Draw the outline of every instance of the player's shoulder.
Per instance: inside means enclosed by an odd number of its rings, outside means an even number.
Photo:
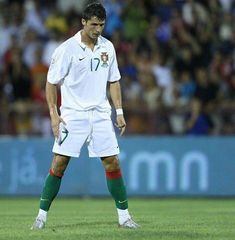
[[[102,36],[99,37],[99,38],[102,45],[104,45],[111,50],[115,49],[114,48],[113,43],[109,40],[106,38]]]

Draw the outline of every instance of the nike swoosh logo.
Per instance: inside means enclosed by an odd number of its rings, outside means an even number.
[[[79,58],[79,61],[81,61],[86,58],[84,56],[83,58]]]
[[[42,198],[39,200],[44,201],[50,201],[48,199],[44,199]]]
[[[127,201],[128,200],[120,201],[119,199],[118,203],[123,203]]]

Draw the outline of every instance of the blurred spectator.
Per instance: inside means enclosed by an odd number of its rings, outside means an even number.
[[[209,75],[208,77],[206,69],[200,68],[198,70],[197,68],[195,72],[196,82],[196,87],[194,95],[196,98],[200,99],[200,100],[203,104],[205,106],[215,99],[217,94],[217,87],[213,87],[215,86],[211,84],[209,80]]]
[[[81,12],[83,8],[85,5],[86,4],[90,2],[86,0],[57,0],[57,5],[58,9],[65,13],[65,12],[69,12],[71,9],[75,9],[77,12]]]
[[[188,105],[190,100],[194,95],[196,87],[195,81],[192,78],[192,77],[188,71],[182,71],[179,76],[179,82],[177,87],[178,95],[178,99],[180,103],[181,106],[186,106]]]
[[[8,100],[13,101],[22,100],[29,100],[30,98],[31,81],[30,77],[30,73],[29,69],[26,64],[22,61],[22,53],[20,48],[14,45],[15,46],[11,46],[11,48],[6,51],[5,57],[6,63],[4,71],[3,80],[6,85],[7,83],[11,86],[12,92],[12,98]]]
[[[203,102],[196,98],[192,98],[194,99],[191,99],[191,107],[190,112],[186,115],[185,130],[186,134],[191,135],[207,135],[211,134],[213,127],[213,123],[209,116],[204,112]]]
[[[55,8],[48,17],[45,22],[45,25],[48,30],[55,34],[56,33],[60,32],[64,34],[67,32],[68,28],[66,18]]]
[[[113,32],[118,29],[120,29],[123,27],[123,23],[121,19],[122,12],[124,4],[124,1],[110,0],[105,0],[104,3],[105,8],[107,13],[107,18],[105,27],[105,31],[107,35],[108,36],[112,36]]]
[[[162,88],[159,87],[156,82],[155,79],[154,74],[153,76],[152,72],[141,72],[139,76],[140,79],[139,80],[142,90],[142,94],[144,106],[144,108],[150,112],[154,112],[155,111],[161,106],[162,102]]]
[[[31,89],[31,98],[34,102],[39,103],[45,104],[46,102],[45,91],[44,91],[47,73],[49,67],[42,62],[42,52],[41,48],[37,48],[35,51],[35,63],[31,68],[31,76],[32,80]]]
[[[234,3],[233,0],[219,0],[219,1],[222,6],[224,11],[229,12],[232,6],[232,3]]]
[[[42,57],[42,61],[45,65],[49,66],[51,61],[51,57],[56,48],[61,44],[63,40],[63,36],[65,36],[59,30],[55,29],[51,29],[49,36],[50,36],[50,39],[45,43],[44,47],[45,48],[41,50],[43,53]]]
[[[127,134],[168,134],[227,135],[235,134],[235,27],[234,23],[235,15],[235,3],[231,0],[197,1],[149,0],[144,1],[124,0],[101,0],[107,9],[107,22],[103,34],[114,42],[122,78],[123,104],[127,121]],[[51,132],[45,95],[45,86],[47,70],[50,63],[52,54],[62,41],[76,33],[81,28],[81,11],[85,5],[96,0],[50,0],[27,0],[23,1],[0,1],[0,76],[0,134],[50,136]]]
[[[142,1],[127,0],[126,2],[127,2],[124,9],[122,17],[124,25],[123,29],[124,35],[128,40],[136,40],[141,37],[143,37],[147,28],[147,14],[146,10],[144,6],[144,2]]]
[[[23,101],[17,101],[12,104],[11,107],[10,112],[12,119],[12,123],[11,127],[12,127],[11,131],[13,135],[20,136],[24,136],[31,135],[33,134],[32,129],[32,124],[31,109],[31,105],[28,101],[27,103]]]
[[[200,2],[192,0],[186,0],[182,7],[182,17],[184,21],[187,25],[192,26],[199,20],[200,20],[202,24],[206,22],[208,17],[208,16],[207,12],[205,8]]]
[[[38,47],[40,44],[39,38],[38,37],[37,32],[30,28],[25,32],[25,37],[22,45],[23,55],[23,62],[29,67],[33,66],[34,65],[36,61],[35,56],[35,52]]]
[[[162,89],[162,100],[165,107],[168,107],[173,106],[175,100],[174,91],[174,80],[172,74],[172,70],[167,61],[167,57],[162,55],[163,54],[157,54],[153,57],[152,66],[152,70],[153,74],[155,77],[156,84]]]
[[[41,11],[42,11],[42,6],[39,5],[39,2],[31,0],[26,0],[24,4],[25,14],[24,21],[27,27],[33,30],[41,37],[46,37],[47,33],[44,23],[43,15]]]
[[[9,47],[10,46],[11,38],[12,33],[11,32],[9,25],[9,17],[5,15],[3,15],[1,19],[0,32],[0,61],[2,64],[2,57],[3,55]]]

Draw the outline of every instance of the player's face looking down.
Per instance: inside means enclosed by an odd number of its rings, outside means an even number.
[[[85,33],[92,39],[95,40],[100,36],[104,28],[105,22],[105,20],[101,20],[94,16],[90,19],[88,20],[82,19],[82,23],[84,28]]]

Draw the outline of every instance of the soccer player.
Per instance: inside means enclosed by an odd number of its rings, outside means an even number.
[[[46,94],[51,120],[52,129],[55,139],[53,150],[54,155],[49,173],[45,181],[41,196],[39,212],[31,229],[40,229],[44,228],[47,220],[47,214],[50,208],[52,202],[58,193],[63,175],[71,157],[79,157],[80,151],[85,141],[88,145],[89,157],[100,157],[106,173],[107,185],[116,205],[118,216],[118,220],[119,226],[127,228],[137,228],[139,225],[134,222],[128,211],[128,203],[127,196],[118,158],[119,149],[111,117],[111,108],[106,95],[106,87],[108,86],[110,95],[114,106],[116,110],[116,125],[120,130],[121,135],[124,133],[126,125],[123,113],[120,86],[120,73],[119,73],[115,50],[112,43],[101,35],[105,22],[106,16],[106,12],[103,6],[99,3],[92,3],[86,7],[83,13],[82,20],[83,29],[59,46],[53,54],[52,59],[48,73],[46,87]],[[61,90],[62,101],[60,109],[60,115],[57,111],[57,85],[59,85]]]

